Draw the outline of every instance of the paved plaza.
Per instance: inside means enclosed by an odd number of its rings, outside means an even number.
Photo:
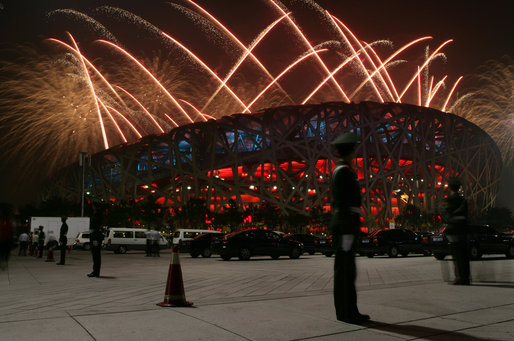
[[[218,257],[193,259],[187,254],[179,254],[186,299],[195,303],[193,308],[163,308],[155,304],[163,301],[171,255],[171,250],[165,250],[159,258],[147,257],[141,252],[130,252],[124,255],[103,252],[101,278],[89,278],[85,275],[92,270],[91,254],[74,249],[67,257],[65,267],[29,256],[19,257],[13,253],[8,268],[0,272],[0,340],[279,340],[514,340],[514,261],[499,256],[472,262],[473,286],[453,286],[444,281],[451,281],[452,264],[450,260],[440,262],[431,257],[411,256],[392,259],[385,257],[358,257],[358,300],[361,313],[371,314],[372,322],[364,326],[346,324],[336,320],[332,300],[332,268],[334,259],[319,255],[305,255],[295,261],[283,256],[277,260],[261,257],[245,261],[223,261]]]

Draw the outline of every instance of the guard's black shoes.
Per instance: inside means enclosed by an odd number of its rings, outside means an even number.
[[[91,277],[98,277],[100,276],[94,273],[91,273],[86,276]]]
[[[365,323],[370,320],[370,316],[368,315],[357,313],[357,314],[347,317],[338,317],[337,319],[340,321],[347,323],[353,324],[357,324],[359,325]]]
[[[469,280],[458,279],[453,282],[450,284],[457,285],[470,285],[470,280]]]
[[[356,318],[357,316],[357,319],[361,320],[365,322],[365,321],[369,321],[370,320],[370,316],[366,314],[363,314],[357,313]]]

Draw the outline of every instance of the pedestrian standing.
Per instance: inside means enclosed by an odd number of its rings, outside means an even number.
[[[159,244],[160,238],[161,236],[159,232],[155,230],[153,230],[149,233],[151,233],[151,242],[152,240],[151,248],[151,252],[153,257],[160,257],[160,249]]]
[[[44,227],[40,225],[39,227],[38,240],[38,254],[37,258],[42,258],[43,254],[44,245],[45,239],[45,235],[44,230],[43,232]]]
[[[86,276],[91,277],[100,277],[101,261],[101,252],[102,244],[104,237],[101,229],[103,225],[103,213],[100,206],[93,205],[93,212],[91,218],[91,228],[90,239],[91,251],[93,262],[93,271]]]
[[[335,249],[334,278],[334,302],[337,319],[344,322],[355,324],[361,324],[369,320],[371,316],[360,313],[357,306],[357,297],[355,283],[356,278],[355,243],[360,233],[361,197],[361,189],[356,174],[352,168],[351,163],[354,157],[357,143],[357,134],[347,133],[337,137],[332,143],[341,159],[339,161],[333,171],[330,186],[332,214],[329,227],[333,237],[333,245]]]
[[[152,252],[151,253],[152,245],[152,241],[151,230],[149,229],[148,228],[146,232],[145,230],[146,244],[145,250],[146,252],[146,257],[150,257]]]
[[[467,229],[468,209],[467,202],[463,195],[459,193],[461,185],[459,178],[451,177],[448,182],[449,195],[444,200],[444,206],[446,213],[447,225],[446,234],[450,243],[450,247],[452,251],[455,274],[455,280],[452,284],[459,285],[470,285],[470,269],[467,238]]]
[[[1,207],[0,226],[0,269],[7,269],[13,242],[13,237],[14,223],[12,219],[12,215],[9,208],[5,207]]]
[[[19,244],[18,256],[26,256],[27,252],[27,249],[29,241],[29,235],[24,231],[23,231],[18,238]]]
[[[60,265],[65,265],[65,257],[67,249],[67,238],[68,226],[66,222],[67,218],[66,216],[62,216],[61,219],[62,224],[60,229],[59,238],[60,257],[60,261],[55,264]]]
[[[38,230],[35,230],[35,231],[31,233],[30,244],[30,255],[33,256],[37,256],[38,250]]]

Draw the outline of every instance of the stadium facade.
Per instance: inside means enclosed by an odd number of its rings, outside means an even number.
[[[363,211],[365,216],[373,217],[382,223],[398,215],[404,205],[412,204],[427,212],[436,212],[446,193],[446,181],[451,176],[459,176],[464,184],[464,190],[474,210],[485,210],[495,204],[502,164],[499,149],[491,138],[482,129],[460,117],[433,109],[404,104],[367,102],[357,103],[330,102],[316,105],[288,106],[268,109],[252,114],[236,114],[218,119],[181,126],[165,134],[146,136],[134,143],[120,145],[90,156],[91,164],[84,168],[76,164],[67,167],[53,177],[45,190],[45,195],[79,199],[81,194],[83,169],[85,187],[89,200],[119,201],[144,199],[151,194],[162,206],[178,208],[191,198],[203,198],[211,211],[219,212],[230,203],[236,203],[241,210],[266,202],[276,206],[283,214],[304,213],[315,207],[329,211],[329,179],[336,157],[329,142],[343,132],[356,132],[360,137],[355,164],[363,190]]]

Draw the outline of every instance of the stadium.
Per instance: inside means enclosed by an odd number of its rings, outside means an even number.
[[[236,114],[219,119],[180,126],[165,134],[145,136],[137,142],[117,146],[91,156],[84,167],[74,164],[64,169],[49,181],[44,195],[80,200],[83,178],[88,200],[119,202],[126,200],[143,200],[151,195],[157,203],[172,210],[183,205],[192,198],[202,198],[212,212],[220,212],[231,203],[235,203],[240,211],[265,203],[273,205],[284,215],[295,213],[304,214],[314,208],[330,211],[329,178],[336,158],[329,142],[343,132],[356,132],[360,137],[355,164],[363,190],[363,214],[383,223],[397,216],[405,205],[414,205],[427,212],[436,212],[446,193],[446,181],[451,176],[459,176],[473,210],[481,211],[494,206],[502,164],[499,149],[491,138],[480,128],[458,116],[429,108],[405,104],[365,102],[357,103],[328,102],[320,104],[277,107],[252,114]]]

